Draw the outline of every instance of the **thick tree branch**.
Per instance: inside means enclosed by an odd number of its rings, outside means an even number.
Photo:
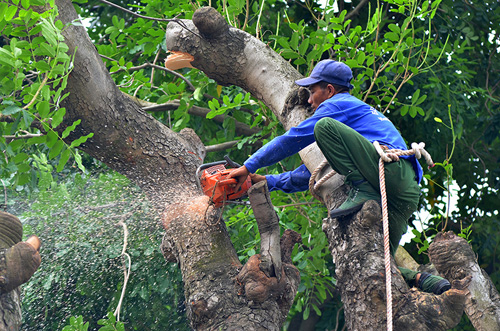
[[[269,263],[268,268],[260,266],[269,277],[276,277],[279,283],[281,276],[281,261],[279,220],[271,202],[266,181],[261,181],[251,187],[248,191],[249,198],[258,226],[259,231],[261,238],[261,248],[260,253],[261,257],[261,261],[267,261]]]
[[[111,78],[104,64],[83,27],[70,24],[63,32],[64,37],[70,53],[75,53],[74,68],[69,78],[65,92],[70,92],[69,96],[64,100],[62,105],[67,111],[64,121],[68,125],[81,118],[81,123],[69,136],[68,141],[93,132],[94,136],[79,147],[92,156],[125,175],[138,184],[148,195],[159,210],[163,210],[168,201],[175,201],[175,197],[179,197],[179,193],[189,195],[189,192],[199,192],[195,180],[192,176],[200,162],[200,155],[178,134],[173,132],[149,115],[144,112],[133,102],[123,96]],[[59,13],[59,17],[64,24],[69,23],[78,18],[72,4],[66,0],[56,0]]]
[[[500,296],[493,283],[486,273],[478,265],[476,256],[472,249],[465,239],[457,236],[452,232],[438,233],[429,248],[429,253],[432,261],[438,271],[451,282],[454,281],[459,281],[467,277],[471,277],[471,281],[468,286],[469,292],[467,295],[465,305],[465,311],[476,330],[500,330]]]
[[[184,20],[187,26],[203,35],[204,39],[195,38],[176,24],[168,24],[166,35],[166,45],[169,50],[187,53],[195,58],[190,64],[203,71],[211,78],[215,80],[221,85],[238,85],[266,104],[274,113],[286,129],[299,124],[310,114],[310,108],[307,102],[308,91],[299,88],[294,84],[295,80],[301,78],[300,74],[286,61],[263,43],[247,33],[229,26],[215,9],[206,7],[198,9],[193,17],[193,21]],[[335,189],[342,185],[342,176],[335,176],[320,187],[320,193],[329,208],[339,204],[343,201],[345,196],[343,192]],[[316,144],[312,144],[300,152],[301,158],[311,172],[325,159]],[[331,171],[327,168],[324,173]]]
[[[277,330],[285,319],[292,304],[300,281],[300,276],[297,268],[292,265],[290,256],[295,244],[301,242],[301,236],[294,231],[287,229],[280,240],[279,220],[271,202],[266,182],[259,182],[251,187],[248,192],[261,237],[261,254],[253,255],[240,271],[237,277],[237,281],[241,286],[241,293],[252,302],[260,304],[274,302],[278,304],[281,314],[279,322],[270,329]],[[262,329],[269,329],[263,326]]]

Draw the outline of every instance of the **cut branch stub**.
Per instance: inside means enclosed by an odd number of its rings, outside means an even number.
[[[465,239],[459,237],[450,231],[445,233],[439,233],[435,238],[429,248],[429,252],[431,260],[440,274],[444,275],[453,285],[467,277],[471,279],[468,285],[468,291],[465,303],[465,311],[476,330],[500,330],[500,295],[488,276],[478,265],[475,253]]]
[[[0,294],[4,294],[11,291],[29,280],[34,273],[38,268],[41,262],[40,254],[38,252],[39,240],[36,240],[38,247],[35,248],[32,244],[24,242],[20,242],[22,238],[22,225],[19,219],[12,214],[0,211]],[[30,240],[30,242],[35,242],[35,240]]]
[[[209,39],[213,39],[225,34],[229,31],[229,26],[223,17],[219,14],[215,8],[211,7],[202,7],[195,11],[192,20],[194,24],[198,29],[200,33],[204,38]]]
[[[258,226],[259,231],[261,238],[261,248],[260,252],[261,258],[261,263],[263,263],[260,268],[266,273],[268,277],[276,277],[278,281],[280,281],[281,275],[281,263],[280,236],[279,220],[269,196],[269,192],[266,181],[262,181],[252,186],[248,191],[249,198]],[[266,265],[268,262],[271,265]]]
[[[236,279],[242,288],[240,292],[245,294],[246,298],[255,303],[262,303],[273,298],[279,306],[282,315],[281,319],[284,321],[293,302],[300,280],[300,274],[296,267],[291,264],[290,254],[295,244],[301,242],[301,235],[292,230],[286,230],[280,240],[279,220],[271,202],[266,182],[259,182],[251,187],[248,192],[261,237],[261,253],[250,257],[249,261],[243,266]]]

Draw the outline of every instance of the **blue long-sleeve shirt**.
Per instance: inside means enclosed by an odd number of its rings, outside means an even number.
[[[330,117],[351,127],[371,142],[377,141],[381,144],[396,149],[407,150],[407,146],[399,132],[389,119],[372,107],[348,93],[339,93],[321,103],[314,114],[295,127],[293,127],[284,134],[275,138],[257,151],[244,164],[250,173],[254,173],[260,168],[272,165],[298,152],[315,141],[314,134],[314,126],[322,117]],[[270,191],[279,190],[289,193],[307,190],[310,173],[304,165],[292,171],[277,175],[267,175],[266,177]],[[416,181],[420,183],[423,173],[422,169],[414,155],[400,157],[409,159],[412,163],[416,174]]]

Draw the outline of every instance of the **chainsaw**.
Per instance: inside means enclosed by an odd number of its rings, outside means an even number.
[[[241,166],[234,162],[226,154],[223,161],[218,161],[201,165],[196,172],[196,178],[205,195],[209,196],[215,207],[221,207],[224,203],[229,202],[237,203],[235,200],[242,198],[251,186],[251,180],[249,176],[237,191],[235,187],[238,181],[234,178],[230,178],[231,169],[227,169],[226,166],[233,168],[238,168]]]

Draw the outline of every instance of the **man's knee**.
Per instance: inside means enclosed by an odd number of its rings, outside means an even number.
[[[332,135],[335,135],[338,130],[336,128],[338,123],[339,124],[341,123],[329,117],[326,117],[321,119],[315,124],[314,130],[314,134],[317,141],[320,140],[324,139],[326,137],[332,137]]]

